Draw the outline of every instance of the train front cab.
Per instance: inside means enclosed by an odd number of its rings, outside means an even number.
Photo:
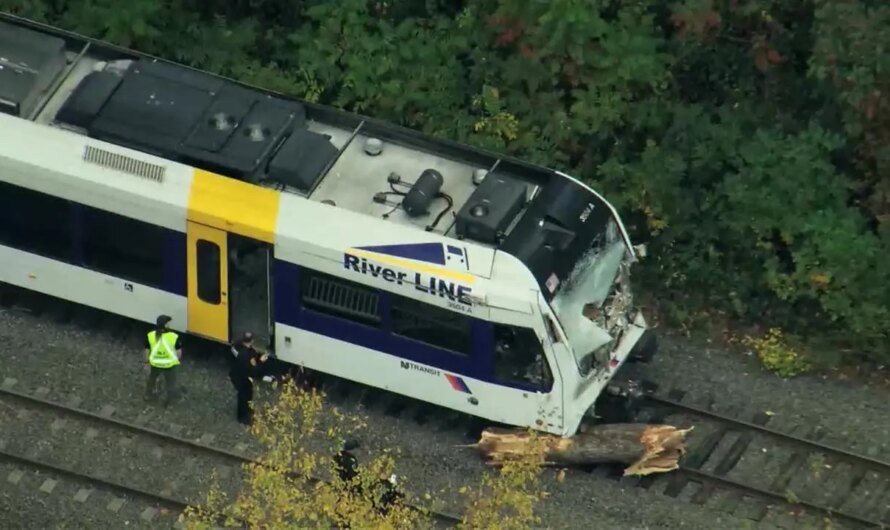
[[[491,329],[494,336],[491,367],[492,396],[484,409],[492,420],[514,425],[521,425],[555,434],[564,434],[564,387],[558,360],[560,338],[556,329],[547,325],[547,320],[540,312],[522,313],[493,311]],[[509,313],[514,318],[503,318]]]

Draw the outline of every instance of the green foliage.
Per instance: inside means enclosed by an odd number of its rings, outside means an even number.
[[[651,253],[639,269],[642,287],[673,303],[670,314],[694,314],[697,307],[715,307],[803,334],[819,334],[862,354],[887,359],[890,303],[890,159],[890,4],[868,0],[706,0],[619,2],[612,0],[403,0],[284,1],[108,0],[0,0],[0,8],[301,97],[391,121],[437,136],[500,151],[578,175],[604,191],[620,209],[635,239],[650,243]]]
[[[764,367],[782,377],[792,377],[804,373],[812,367],[801,354],[787,343],[780,329],[772,328],[762,337],[747,337],[742,341],[755,350]]]
[[[200,530],[222,523],[227,527],[268,528],[330,528],[335,524],[355,528],[363,527],[387,529],[419,527],[423,515],[400,500],[395,502],[387,514],[382,514],[374,508],[380,494],[374,487],[380,479],[391,475],[395,464],[390,454],[379,455],[358,468],[358,474],[349,485],[338,477],[331,456],[337,452],[337,441],[362,425],[360,421],[325,408],[323,394],[301,390],[292,380],[287,380],[274,402],[266,406],[259,407],[251,431],[262,448],[258,462],[244,465],[245,478],[238,494],[232,500],[215,484],[211,487],[204,504],[189,506],[181,518],[188,528]],[[323,473],[335,479],[330,481],[317,480]],[[355,493],[350,486],[359,485]]]
[[[873,216],[882,230],[890,230],[890,92],[890,55],[886,51],[890,45],[890,6],[882,2],[831,2],[820,0],[816,2],[813,51],[809,63],[809,77],[828,85],[823,88],[827,98],[838,108],[843,129],[851,140],[851,149],[854,154],[850,162],[856,171],[857,198],[862,206]]]
[[[378,509],[383,492],[379,484],[396,470],[396,461],[392,451],[377,455],[358,465],[357,475],[347,482],[339,476],[333,458],[344,438],[365,426],[362,419],[342,414],[335,408],[327,407],[323,393],[303,390],[289,378],[268,401],[258,406],[250,431],[260,446],[258,462],[243,465],[244,479],[235,495],[227,494],[214,480],[202,502],[189,506],[180,516],[181,521],[189,530],[205,530],[222,525],[227,528],[339,528],[410,529],[434,527],[426,508],[414,507],[406,496],[395,500],[384,515]],[[538,485],[544,461],[544,441],[535,434],[527,450],[505,464],[499,471],[485,473],[479,487],[462,486],[459,491],[467,494],[468,509],[459,527],[470,529],[523,529],[538,521],[534,511],[541,497]]]
[[[534,510],[538,502],[548,495],[540,488],[540,474],[545,462],[548,441],[553,441],[548,435],[541,435],[529,429],[527,442],[513,452],[496,459],[500,467],[499,473],[485,473],[479,487],[471,489],[465,488],[460,489],[470,497],[469,507],[462,522],[458,527],[462,530],[481,529],[504,530],[522,530],[535,527],[541,523],[540,518],[536,516]]]

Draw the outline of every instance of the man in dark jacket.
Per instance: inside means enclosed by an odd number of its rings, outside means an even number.
[[[369,485],[369,490],[363,491],[363,486],[359,483],[349,484],[358,474],[358,462],[352,451],[358,447],[358,443],[354,440],[346,440],[340,450],[333,456],[335,471],[340,479],[347,484],[347,491],[354,495],[367,494],[375,510],[382,515],[386,515],[393,504],[405,497],[398,487],[398,477],[394,474],[389,477],[381,476],[379,480]],[[350,528],[344,521],[338,521],[336,527],[342,530]]]
[[[253,398],[253,386],[255,378],[262,377],[262,366],[266,359],[266,355],[260,355],[253,345],[253,336],[251,332],[246,332],[240,342],[234,345],[232,350],[235,355],[230,372],[230,378],[237,392],[237,409],[236,413],[238,421],[246,425],[250,425],[252,419],[250,405]]]
[[[339,477],[343,482],[348,483],[358,475],[358,462],[352,451],[358,448],[358,443],[354,440],[348,440],[343,443],[341,450],[334,456],[334,460],[336,471]]]
[[[358,476],[358,460],[352,452],[359,446],[356,440],[345,440],[339,451],[333,456],[334,470],[337,475],[344,484],[346,495],[359,495],[361,492],[361,484],[350,482]],[[334,527],[339,530],[349,530],[348,518],[338,514],[334,516],[335,523]]]
[[[387,478],[381,478],[377,484],[373,496],[373,502],[377,511],[384,516],[388,513],[391,506],[404,497],[404,495],[398,488],[398,476],[394,474]]]

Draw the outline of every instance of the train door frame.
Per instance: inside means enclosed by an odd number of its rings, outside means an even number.
[[[234,233],[228,233],[229,282],[230,306],[229,316],[230,336],[236,339],[245,331],[251,331],[256,338],[257,347],[271,348],[274,340],[273,292],[272,285],[274,244]]]
[[[539,295],[537,313],[539,317],[539,321],[533,328],[541,341],[546,363],[550,372],[552,383],[550,391],[546,393],[538,392],[537,399],[539,410],[544,411],[546,416],[553,417],[553,406],[557,408],[556,414],[559,419],[558,428],[564,430],[566,423],[566,382],[563,376],[561,359],[564,355],[560,355],[558,349],[566,350],[566,339],[557,325],[549,307]]]
[[[187,267],[188,287],[187,292],[188,304],[188,331],[193,334],[225,343],[230,341],[230,315],[228,299],[228,232],[192,221],[187,221]],[[205,285],[210,291],[210,296],[203,292]],[[213,247],[201,243],[208,243],[216,248],[216,252],[211,251]],[[205,254],[201,249],[211,250],[210,254]],[[209,258],[210,262],[204,265]]]
[[[537,422],[546,423],[549,428],[555,427],[559,429],[563,429],[565,422],[565,414],[564,385],[552,343],[548,339],[549,334],[546,330],[537,327],[532,328],[537,338],[541,344],[543,357],[542,361],[550,375],[551,383],[549,391],[536,390],[535,395],[538,414]]]
[[[266,254],[266,270],[267,312],[268,316],[269,336],[268,348],[274,351],[275,345],[275,325],[273,280],[274,270],[274,252],[275,246],[274,243],[269,245]]]

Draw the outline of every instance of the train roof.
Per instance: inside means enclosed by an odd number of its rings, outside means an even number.
[[[621,223],[612,207],[591,189],[566,175],[471,147],[429,137],[406,128],[277,94],[119,47],[7,15],[0,15],[0,111],[8,114],[229,177],[248,184],[282,191],[284,195],[302,198],[357,214],[354,224],[369,216],[456,242],[463,239],[490,249],[489,264],[500,249],[520,259],[551,295],[559,281],[568,277],[576,260],[588,249],[596,233],[580,228],[589,219],[604,226],[611,217]],[[622,225],[621,230],[631,256],[633,251]]]

